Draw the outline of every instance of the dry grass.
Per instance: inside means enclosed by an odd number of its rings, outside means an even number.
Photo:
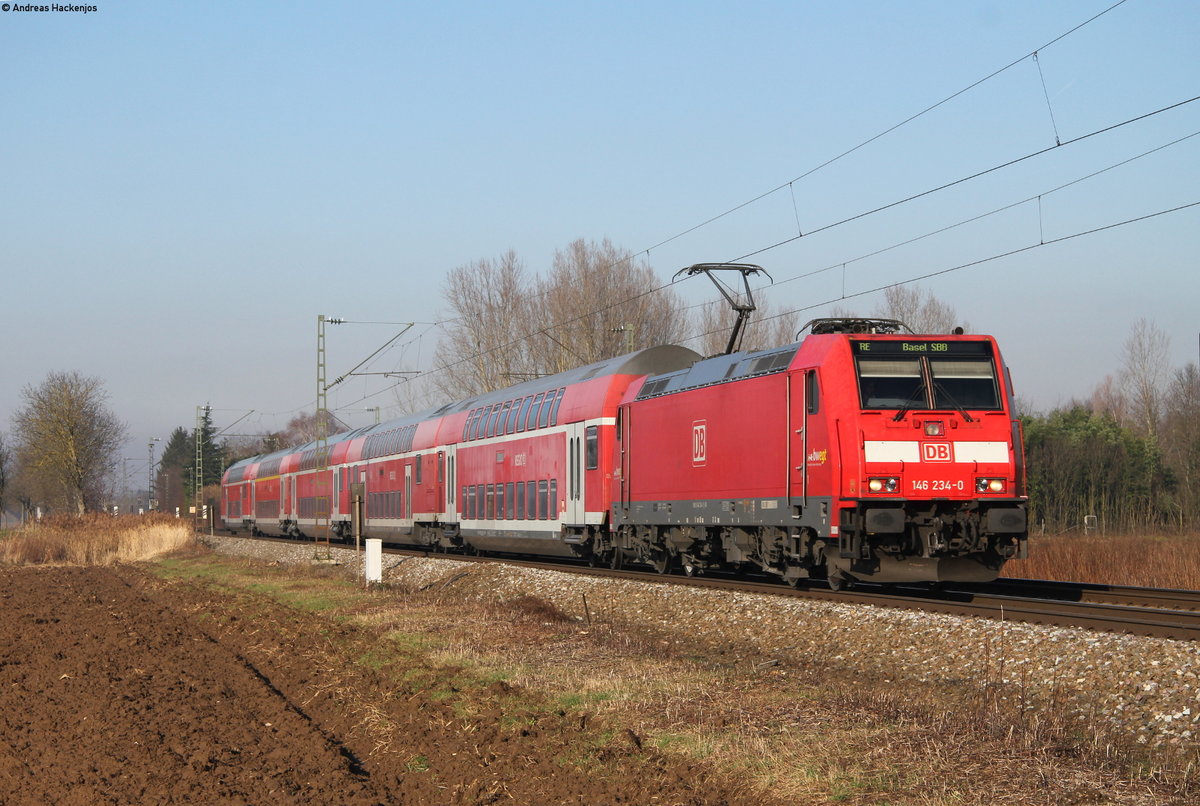
[[[1027,559],[1010,561],[1004,568],[1004,576],[1013,577],[1169,588],[1200,589],[1200,535],[1150,536],[1134,535],[1112,536],[1093,536],[1045,536],[1030,538],[1030,555]]]
[[[820,657],[792,655],[764,662],[763,653],[693,632],[686,635],[640,629],[607,612],[588,623],[574,619],[549,602],[531,595],[490,603],[438,586],[349,590],[325,569],[280,568],[236,560],[196,556],[165,561],[170,574],[292,603],[293,590],[335,586],[339,603],[321,613],[382,637],[368,654],[345,659],[396,678],[396,683],[453,697],[459,689],[473,693],[455,702],[465,718],[495,706],[492,686],[513,704],[513,719],[532,713],[559,714],[596,730],[595,748],[563,751],[583,769],[603,747],[633,743],[668,755],[698,760],[761,795],[761,803],[832,803],[919,806],[1103,804],[1192,804],[1194,769],[1183,759],[1165,766],[1132,754],[1063,709],[1055,684],[1040,692],[1027,679],[1003,685],[995,681],[1013,677],[1004,624],[996,625],[996,641],[981,658],[978,680],[921,683],[849,677]],[[384,747],[395,739],[368,708],[358,715]]]
[[[0,563],[19,565],[109,565],[120,562],[134,562],[153,558],[192,545],[194,540],[190,522],[164,516],[121,516],[93,515],[80,518],[50,518],[6,533],[0,541]]]

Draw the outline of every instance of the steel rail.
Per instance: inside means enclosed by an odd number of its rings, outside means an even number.
[[[1200,591],[1195,591],[1019,579],[1004,579],[989,584],[952,584],[931,588],[870,586],[865,584],[848,590],[831,591],[818,582],[793,588],[776,581],[749,581],[745,579],[659,574],[652,570],[609,569],[574,563],[488,555],[481,556],[385,546],[384,553],[468,562],[492,562],[613,579],[697,587],[726,592],[738,592],[931,612],[1004,621],[1086,629],[1182,640],[1200,640]],[[242,538],[295,545],[297,541],[289,538]]]

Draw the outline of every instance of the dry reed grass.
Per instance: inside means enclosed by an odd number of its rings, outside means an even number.
[[[150,559],[195,544],[190,523],[166,516],[120,516],[92,515],[79,518],[48,518],[9,532],[0,541],[0,563],[15,565],[109,565],[121,562],[133,562]]]
[[[1167,588],[1200,589],[1200,535],[1153,536],[1145,535],[1090,536],[1044,536],[1030,538],[1030,555],[1027,559],[1010,561],[1004,568],[1003,575],[1011,577]]]

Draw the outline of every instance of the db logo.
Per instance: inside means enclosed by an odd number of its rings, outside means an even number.
[[[693,423],[692,432],[692,460],[693,466],[703,466],[706,462],[707,436],[706,421],[697,421]]]
[[[923,460],[929,462],[948,462],[952,461],[950,444],[945,443],[926,443],[922,445],[922,452]]]

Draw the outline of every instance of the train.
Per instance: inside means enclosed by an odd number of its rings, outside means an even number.
[[[810,321],[794,343],[776,348],[704,357],[680,345],[655,346],[370,426],[344,431],[322,441],[240,460],[224,471],[219,517],[227,529],[261,535],[350,539],[354,534],[428,550],[570,558],[615,568],[634,564],[691,575],[718,571],[773,576],[791,585],[821,579],[835,590],[863,581],[891,584],[994,580],[1007,559],[1026,555],[1027,497],[1020,421],[1014,415],[1011,376],[993,337],[981,334],[917,335],[893,319],[832,318]]]

